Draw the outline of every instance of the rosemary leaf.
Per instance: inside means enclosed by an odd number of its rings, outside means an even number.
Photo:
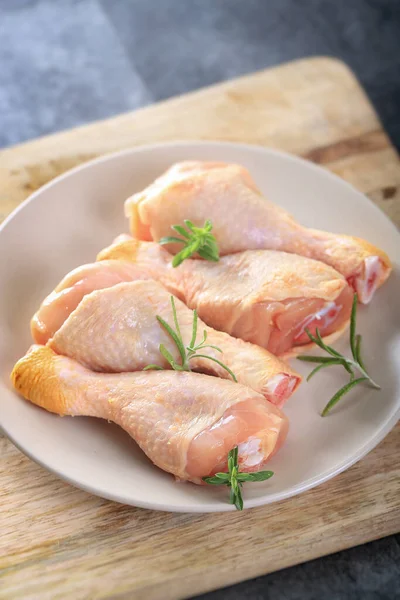
[[[361,349],[362,337],[359,333],[356,337],[355,348],[356,346],[356,360],[361,367],[364,371],[366,370],[361,356]]]
[[[171,303],[174,321],[175,326],[177,335],[179,336],[180,340],[182,340],[182,337],[180,329],[178,320],[177,315],[174,297],[172,295],[171,297]],[[184,348],[183,341],[182,343],[182,347]],[[196,325],[197,327],[197,322]]]
[[[233,381],[237,383],[237,379],[235,375],[232,370],[223,363],[217,359],[213,357],[207,355],[199,354],[195,353],[191,358],[205,358],[212,361],[216,363],[229,373],[230,376],[232,377]]]
[[[182,360],[182,364],[184,364],[186,358],[186,354],[184,346],[181,338],[169,325],[165,320],[158,316],[156,317],[159,322],[169,334],[175,343]]]
[[[318,340],[318,344],[320,348],[324,350],[333,356],[337,357],[341,357],[340,353],[330,346],[326,345],[323,340],[320,334],[320,332],[318,328],[316,328],[316,335]]]
[[[330,410],[347,392],[360,383],[367,382],[370,387],[378,390],[381,387],[371,378],[367,372],[361,356],[361,346],[362,338],[360,334],[356,334],[357,300],[357,294],[354,293],[350,319],[350,345],[352,358],[348,358],[344,356],[323,341],[319,330],[316,327],[315,336],[311,334],[310,330],[306,328],[305,330],[310,340],[316,344],[320,349],[325,351],[330,356],[301,356],[297,358],[305,362],[315,363],[318,365],[308,374],[307,382],[317,373],[324,368],[331,366],[342,366],[350,374],[350,379],[348,383],[338,390],[327,404],[322,413],[324,417]],[[362,376],[356,378],[356,371]]]
[[[248,481],[251,482],[255,482],[264,481],[272,477],[275,474],[271,471],[258,471],[260,472],[248,473],[244,473],[242,472],[238,473],[237,478],[239,482],[244,482]]]
[[[354,379],[348,383],[338,390],[330,400],[322,411],[321,416],[326,416],[331,409],[335,406],[342,397],[357,385],[365,381],[367,381],[367,377],[362,377],[357,379]]]
[[[219,260],[219,255],[214,252],[213,252],[205,247],[201,248],[199,248],[198,253],[200,257],[206,260],[213,262],[218,262]]]
[[[238,446],[235,446],[228,454],[228,473],[217,473],[211,477],[204,477],[203,480],[207,483],[214,485],[226,485],[230,488],[229,503],[235,505],[237,510],[243,510],[243,499],[241,489],[244,482],[253,482],[264,481],[270,478],[275,474],[271,471],[263,471],[252,473],[240,472],[238,461]]]
[[[234,504],[237,510],[242,511],[243,509],[243,500],[241,491],[239,486],[238,486],[235,492],[235,499]]]
[[[208,484],[215,485],[226,485],[229,481],[229,475],[226,473],[217,473],[215,476],[211,477],[206,477],[202,479]],[[221,477],[223,474],[224,478]]]
[[[329,357],[315,356],[304,355],[302,356],[298,356],[297,359],[305,362],[320,363],[329,363],[333,360],[340,360],[338,359]]]
[[[324,368],[331,367],[329,366],[335,365],[339,365],[343,366],[343,362],[339,359],[333,359],[332,357],[332,359],[323,363],[319,365],[310,372],[306,379],[307,382],[318,372]]]
[[[197,336],[198,316],[197,312],[195,309],[193,312],[193,328],[191,340],[190,345],[189,347],[192,348],[194,347],[196,340]]]
[[[178,233],[184,237],[184,238],[189,239],[190,237],[190,235],[183,226],[179,225],[173,225],[171,228]],[[184,243],[184,240],[180,240],[180,241]]]
[[[171,236],[167,236],[162,238],[161,238],[158,243],[161,245],[165,245],[171,243],[185,243],[184,240],[181,239],[176,237]]]
[[[201,344],[192,349],[194,350],[198,350],[207,348],[211,348],[219,352],[219,353],[223,353],[222,352],[221,348],[218,347],[213,345],[203,345]]]
[[[196,231],[196,229],[194,225],[190,220],[186,219],[185,221],[184,219],[185,226],[193,233],[197,232]],[[204,227],[204,229],[206,229],[208,221],[206,221]]]
[[[204,329],[203,340],[199,345],[195,346],[197,336],[198,322],[198,317],[196,309],[193,312],[192,332],[190,345],[185,348],[178,320],[174,297],[171,295],[171,304],[175,330],[161,317],[157,315],[156,318],[160,324],[171,337],[179,353],[181,360],[181,364],[177,363],[170,351],[166,348],[164,344],[160,344],[159,351],[169,364],[172,369],[179,371],[190,371],[190,360],[193,358],[201,358],[210,360],[216,363],[224,369],[232,378],[237,383],[236,376],[229,367],[220,361],[213,357],[205,354],[197,354],[197,350],[201,349],[210,348],[221,353],[223,352],[219,347],[212,345],[205,345],[207,338],[207,333]],[[147,366],[144,370],[156,369],[160,370],[163,368],[153,364]]]
[[[172,355],[168,350],[163,344],[160,344],[159,349],[160,352],[171,366],[173,370],[177,370],[180,371],[185,370],[182,366],[176,363]]]
[[[174,268],[178,267],[182,262],[196,253],[203,259],[216,262],[219,260],[219,255],[218,246],[215,238],[212,232],[212,224],[210,220],[206,221],[203,227],[197,227],[189,220],[184,221],[185,227],[178,224],[171,227],[174,231],[182,236],[182,238],[178,238],[174,236],[167,236],[160,239],[159,243],[163,245],[171,243],[181,243],[185,247],[172,258],[172,265]]]

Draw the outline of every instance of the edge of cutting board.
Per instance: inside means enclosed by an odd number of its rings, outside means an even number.
[[[0,575],[4,598],[51,600],[56,597],[91,598],[145,598],[150,600],[183,598],[248,579],[394,533],[399,530],[400,512],[398,497],[400,434],[399,425],[369,455],[335,479],[291,499],[241,513],[194,515],[154,512],[115,504],[71,487],[26,458],[6,439],[0,436],[0,493],[3,508],[0,514]],[[325,166],[368,195],[399,225],[400,171],[398,157],[365,94],[348,67],[336,59],[314,56],[207,88],[129,113],[46,137],[0,151],[0,221],[34,190],[69,168],[101,154],[133,146],[169,140],[210,139],[258,144],[298,154]]]

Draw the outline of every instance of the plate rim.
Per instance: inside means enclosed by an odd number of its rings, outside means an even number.
[[[8,215],[0,226],[0,235],[16,215],[45,191],[56,185],[61,181],[81,171],[96,165],[130,155],[136,155],[154,151],[197,146],[221,149],[228,148],[246,152],[255,152],[261,155],[272,155],[287,161],[297,163],[304,167],[323,174],[337,184],[358,195],[360,200],[368,202],[370,207],[386,221],[400,242],[400,234],[395,224],[368,196],[340,177],[323,166],[312,162],[302,157],[269,147],[259,145],[215,140],[190,140],[167,141],[130,147],[114,152],[106,153],[78,165],[57,176],[33,192]],[[133,502],[122,494],[114,494],[81,482],[48,465],[33,455],[27,447],[15,440],[13,435],[0,422],[0,428],[8,438],[24,455],[62,480],[88,493],[113,501],[141,508],[166,512],[187,513],[211,513],[230,512],[235,510],[235,506],[222,502],[194,506],[188,505],[176,506],[167,504],[137,500]],[[318,475],[310,478],[290,488],[285,492],[277,492],[267,498],[263,497],[246,500],[245,510],[266,505],[285,500],[318,486],[338,475],[356,463],[377,446],[395,426],[399,418],[400,408],[399,404],[375,433],[356,453],[322,476]]]
[[[130,147],[117,151],[109,152],[98,156],[69,169],[49,181],[33,192],[12,211],[0,225],[0,233],[15,216],[38,195],[64,179],[80,171],[97,164],[132,154],[139,154],[144,151],[145,152],[177,146],[181,147],[193,145],[202,146],[213,146],[217,148],[235,148],[239,150],[245,150],[262,154],[266,154],[274,155],[292,162],[298,163],[317,172],[322,172],[337,183],[357,194],[372,207],[375,211],[386,219],[388,225],[392,227],[394,233],[398,234],[400,243],[400,234],[397,227],[389,217],[365,194],[348,182],[323,166],[313,162],[303,157],[270,147],[265,147],[260,145],[237,142],[230,142],[215,140],[198,140],[193,139],[187,140],[167,141]]]
[[[75,487],[92,495],[122,504],[144,509],[164,512],[204,514],[236,511],[235,507],[227,502],[216,505],[210,503],[199,506],[184,505],[180,507],[137,500],[133,502],[122,495],[114,494],[77,481],[54,468],[50,467],[43,461],[31,454],[29,450],[15,440],[0,423],[0,427],[10,441],[28,458],[63,481]],[[267,500],[263,497],[246,500],[244,510],[265,506],[289,499],[321,485],[347,470],[373,450],[390,432],[396,425],[399,418],[400,406],[396,411],[391,415],[377,432],[374,437],[367,441],[361,449],[349,460],[345,460],[337,467],[326,473],[323,477],[317,476],[308,479],[284,492],[278,492],[272,495]]]

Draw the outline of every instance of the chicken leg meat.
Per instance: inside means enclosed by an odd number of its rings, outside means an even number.
[[[70,358],[58,355],[49,346],[33,346],[27,354],[17,362],[11,376],[15,388],[25,398],[51,412],[62,415],[81,415],[97,417],[113,421],[127,431],[154,464],[181,479],[201,483],[202,478],[227,469],[227,454],[233,447],[237,446],[241,471],[258,471],[283,443],[288,429],[288,421],[284,414],[261,395],[238,383],[195,373],[171,371],[157,371],[115,374],[94,373]]]
[[[376,290],[388,277],[391,271],[391,263],[386,253],[363,239],[306,228],[298,223],[287,211],[267,200],[261,193],[247,169],[239,165],[216,162],[187,161],[175,164],[143,191],[135,194],[125,202],[125,211],[130,220],[132,235],[136,238],[148,241],[158,241],[161,237],[171,235],[171,225],[182,224],[186,218],[201,227],[207,219],[211,220],[221,255],[252,249],[262,249],[279,250],[319,260],[331,266],[341,273],[357,293],[361,303],[368,303]],[[179,250],[179,245],[169,246],[170,251]]]
[[[305,328],[314,333],[317,327],[322,336],[331,341],[344,331],[349,321],[352,303],[353,293],[345,278],[332,268],[319,261],[278,251],[259,250],[247,251],[225,256],[216,263],[200,260],[187,259],[176,269],[172,268],[170,254],[157,243],[122,239],[104,250],[98,255],[98,260],[129,262],[144,274],[158,280],[172,293],[184,301],[189,308],[196,308],[201,319],[211,327],[260,346],[279,356],[287,356],[300,353],[311,346]]]
[[[107,288],[102,287],[83,296],[75,309],[67,316],[67,306],[60,307],[60,297],[53,293],[44,304],[45,308],[33,322],[42,321],[42,331],[49,331],[55,322],[61,326],[46,343],[58,353],[73,358],[91,370],[103,372],[117,372],[138,371],[150,364],[156,364],[164,368],[171,368],[159,350],[160,343],[164,345],[179,365],[181,361],[176,345],[157,319],[158,315],[174,328],[174,317],[171,304],[171,294],[158,282],[151,280],[139,280],[126,283],[119,283]],[[191,359],[190,366],[192,370],[224,378],[231,378],[230,374],[214,360],[222,361],[236,376],[238,381],[261,393],[274,404],[281,406],[292,394],[300,382],[301,377],[285,363],[264,349],[210,328],[199,319],[196,345],[200,343],[205,331],[207,336],[206,347],[197,352],[210,358],[199,357]],[[191,343],[194,314],[179,299],[174,298],[175,306],[182,338],[186,347]],[[114,281],[108,269],[119,266],[118,261],[95,264],[104,267],[104,281]],[[87,281],[94,267],[81,268],[81,277]],[[93,287],[87,283],[86,287],[79,284],[82,279],[74,282],[81,293]],[[97,268],[95,282],[101,285],[100,270]],[[76,296],[72,286],[68,294]],[[221,352],[210,346],[219,347]],[[65,281],[73,281],[68,276]]]

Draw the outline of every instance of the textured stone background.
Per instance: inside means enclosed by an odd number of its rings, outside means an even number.
[[[332,55],[344,60],[352,67],[367,90],[395,143],[400,146],[400,0],[0,0],[0,147],[138,107],[174,95],[303,56],[318,54]]]
[[[0,0],[0,148],[41,135],[136,108],[190,90],[300,57],[319,54],[336,56],[349,64],[364,85],[395,144],[400,148],[400,0]],[[202,596],[203,600],[270,600],[351,600],[394,599],[400,590],[400,535],[392,537]]]

